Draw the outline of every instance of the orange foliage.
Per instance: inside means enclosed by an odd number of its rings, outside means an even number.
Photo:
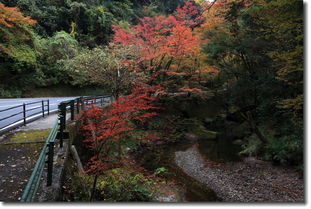
[[[211,73],[218,74],[219,72],[220,71],[215,68],[210,66],[209,66],[204,69],[200,70],[196,70],[197,73]]]
[[[178,7],[174,15],[165,16],[147,17],[140,19],[140,23],[127,29],[114,25],[113,29],[115,33],[113,43],[123,46],[134,46],[136,53],[135,61],[130,63],[137,63],[132,69],[139,69],[146,75],[143,77],[146,81],[150,80],[152,84],[157,83],[166,88],[178,88],[177,79],[191,80],[197,82],[201,82],[201,74],[212,76],[216,74],[217,70],[207,66],[204,60],[206,55],[201,52],[201,47],[202,41],[200,37],[202,32],[199,27],[204,25],[203,19],[208,20],[205,13],[202,14],[203,9],[194,5],[192,1],[187,1],[184,6]]]
[[[141,19],[139,24],[132,27],[128,30],[124,29],[119,26],[114,25],[113,29],[115,33],[113,42],[125,46],[135,46],[139,58],[135,61],[141,68],[148,72],[151,79],[156,80],[161,74],[162,82],[164,82],[163,77],[169,79],[172,76],[191,75],[194,71],[196,59],[200,53],[200,38],[193,30],[193,26],[200,24],[201,18],[199,11],[200,10],[189,1],[182,7],[178,7],[175,15],[150,17],[145,17]],[[165,76],[164,74],[168,75],[169,77]]]
[[[4,4],[0,3],[0,24],[10,28],[14,26],[15,25],[24,24],[28,25],[32,25],[36,23],[36,20],[31,19],[29,16],[25,17],[23,15],[19,10],[18,8],[14,7],[6,7]]]
[[[198,52],[200,48],[199,42],[199,38],[198,37],[193,35],[191,30],[190,28],[180,24],[177,24],[171,31],[172,35],[168,38],[167,43],[167,54],[172,57],[178,58],[182,58],[184,56],[188,54],[194,54]]]
[[[179,89],[180,91],[189,92],[202,92],[202,90],[198,88],[191,88],[187,85],[186,85]]]
[[[187,74],[184,72],[178,72],[172,71],[170,72],[170,71],[165,73],[168,75],[173,76],[182,76]]]

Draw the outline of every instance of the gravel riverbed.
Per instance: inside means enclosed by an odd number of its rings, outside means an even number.
[[[225,202],[255,202],[278,203],[289,202],[304,203],[304,182],[302,178],[300,178],[299,173],[289,168],[278,167],[271,165],[271,163],[253,158],[246,158],[242,161],[238,162],[229,162],[222,164],[216,164],[203,157],[200,153],[196,144],[184,151],[179,151],[175,153],[175,162],[186,174],[205,184],[216,192],[217,196]]]

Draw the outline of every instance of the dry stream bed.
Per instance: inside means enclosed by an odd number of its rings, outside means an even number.
[[[228,140],[222,138],[214,140],[202,140],[190,142],[185,141],[166,145],[162,145],[138,154],[137,162],[151,171],[159,167],[163,167],[167,169],[164,177],[170,180],[173,180],[184,189],[183,197],[184,201],[205,202],[238,202],[245,203],[250,202],[283,203],[287,202],[304,203],[304,182],[300,174],[292,168],[287,168],[273,165],[269,162],[260,160],[253,157],[241,158],[237,155],[238,150],[236,145],[231,144]]]

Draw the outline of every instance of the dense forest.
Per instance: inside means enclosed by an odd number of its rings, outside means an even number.
[[[63,0],[48,1],[42,0],[34,0],[24,1],[16,0],[1,0],[1,71],[0,97],[20,97],[26,92],[40,86],[50,86],[60,84],[81,85],[73,80],[70,70],[66,69],[63,62],[75,57],[89,49],[105,45],[111,40],[113,33],[112,24],[125,26],[138,23],[140,18],[152,15],[172,13],[183,1],[151,1],[147,0],[139,1],[131,1],[127,0],[121,1],[77,0],[79,1]]]
[[[249,131],[248,135],[241,144],[241,155],[257,156],[281,165],[290,165],[303,172],[303,113],[304,97],[303,93],[304,57],[303,1],[295,0],[217,0],[213,1],[195,0],[59,0],[0,0],[0,98],[21,97],[36,88],[61,85],[102,87],[117,100],[108,111],[94,108],[83,116],[94,122],[85,122],[84,131],[91,150],[95,153],[89,162],[88,173],[95,176],[94,188],[102,173],[122,164],[122,145],[130,138],[135,137],[149,142],[157,139],[158,135],[141,133],[138,128],[144,130],[152,125],[140,124],[154,117],[159,117],[156,95],[165,95],[166,101],[170,95],[184,94],[188,97],[195,95],[204,98],[206,92],[221,96],[221,106],[225,109],[226,117],[237,123],[245,123]],[[171,132],[180,132],[180,126],[175,124],[174,128],[170,127]],[[92,192],[91,199],[97,195]],[[183,112],[183,117],[190,116]]]

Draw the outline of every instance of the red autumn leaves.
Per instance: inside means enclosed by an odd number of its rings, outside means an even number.
[[[95,155],[90,159],[88,172],[94,174],[105,170],[114,164],[113,157],[111,157],[112,152],[121,153],[120,141],[126,138],[134,128],[132,123],[136,121],[137,122],[142,123],[156,114],[154,111],[156,108],[152,104],[156,97],[151,96],[158,88],[141,86],[133,89],[133,93],[127,96],[121,97],[117,99],[108,107],[104,109],[103,108],[95,107],[88,109],[84,112],[82,118],[84,122],[83,130],[84,130],[86,138],[83,142],[87,143],[90,149],[94,150]]]
[[[121,149],[121,142],[127,139],[130,133],[134,128],[133,121],[142,123],[156,114],[152,103],[156,98],[154,93],[159,92],[160,88],[154,86],[155,84],[162,86],[166,86],[169,82],[168,76],[177,76],[191,74],[195,73],[195,69],[197,61],[196,58],[200,52],[200,39],[192,30],[201,23],[200,10],[189,1],[182,7],[178,7],[175,15],[150,17],[145,17],[141,19],[139,24],[131,27],[127,30],[115,25],[113,27],[115,34],[113,41],[115,45],[135,48],[135,60],[124,59],[125,63],[136,64],[131,68],[135,71],[143,71],[144,75],[141,80],[143,84],[133,89],[130,95],[118,98],[107,108],[103,109],[94,107],[86,111],[83,116],[85,124],[84,129],[87,134],[87,138],[84,142],[88,144],[95,154],[90,160],[88,172],[97,175],[101,172],[110,168],[116,163],[121,162],[121,158],[110,156],[113,152],[120,157]],[[154,137],[149,136],[147,140],[154,140]],[[184,66],[191,66],[190,68]]]
[[[114,24],[113,29],[116,33],[112,42],[125,46],[134,46],[139,58],[140,59],[135,61],[152,73],[161,70],[167,70],[176,71],[177,69],[173,67],[172,63],[179,63],[183,59],[187,57],[192,57],[199,52],[200,46],[200,42],[199,37],[194,34],[192,30],[195,25],[198,25],[201,20],[199,14],[198,10],[191,2],[187,2],[185,6],[181,8],[178,8],[175,15],[150,17],[145,17],[141,19],[139,24],[131,27],[128,30]]]

